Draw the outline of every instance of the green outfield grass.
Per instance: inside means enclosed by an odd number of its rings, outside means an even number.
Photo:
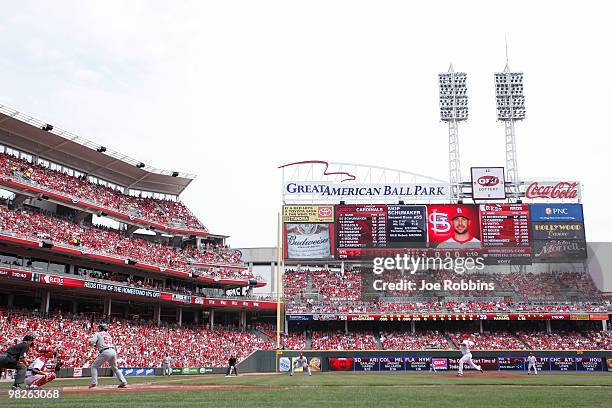
[[[449,374],[401,373],[316,373],[311,377],[299,374],[293,377],[286,375],[246,375],[238,377],[209,376],[158,378],[130,378],[130,384],[144,383],[187,385],[203,384],[212,385],[287,386],[282,389],[210,390],[159,392],[115,392],[107,394],[66,395],[60,400],[10,402],[14,406],[97,407],[139,407],[143,406],[180,407],[212,406],[217,407],[288,407],[305,406],[314,408],[331,406],[428,407],[510,407],[514,408],[527,406],[542,407],[609,407],[612,396],[612,373],[560,373],[529,376],[522,374],[512,378],[495,378],[493,372],[489,374],[469,373],[461,379]],[[88,379],[59,380],[55,385],[68,386],[87,386]],[[106,378],[100,381],[101,386],[116,383],[111,379]],[[0,406],[8,406],[7,396],[0,396]],[[9,383],[2,383],[1,388],[8,388]]]

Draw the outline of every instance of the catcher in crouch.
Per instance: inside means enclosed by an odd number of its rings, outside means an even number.
[[[43,385],[52,381],[56,378],[55,372],[45,372],[44,370],[49,360],[53,357],[54,353],[53,349],[41,349],[36,358],[27,368],[26,373],[25,384],[30,388],[38,388],[43,386]]]

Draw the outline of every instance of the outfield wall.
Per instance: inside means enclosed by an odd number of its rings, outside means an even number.
[[[414,371],[429,370],[429,363],[430,359],[447,360],[447,370],[455,369],[456,362],[462,355],[456,350],[417,351],[403,350],[374,350],[364,351],[342,350],[310,350],[298,351],[281,350],[277,351],[258,351],[242,362],[239,366],[242,372],[275,372],[282,357],[295,358],[302,351],[309,360],[318,359],[321,371],[334,371],[330,364],[330,359],[396,359],[402,359],[411,358],[411,368],[406,370],[406,362],[403,369],[393,368],[391,363],[387,371]],[[553,368],[552,371],[582,371],[581,367],[596,363],[600,358],[601,371],[612,370],[612,350],[586,351],[564,351],[552,350],[550,351],[532,351],[538,360],[538,364],[559,367],[559,369]],[[500,358],[504,367],[509,360],[513,360],[515,364],[521,359],[525,358],[532,352],[528,350],[489,350],[487,351],[473,351],[473,357],[476,361],[483,360],[488,369],[499,370]],[[342,371],[372,371],[351,369]]]
[[[275,372],[280,370],[279,364],[281,357],[296,358],[302,351],[310,361],[318,357],[320,371],[334,371],[330,365],[330,359],[353,359],[353,369],[340,371],[418,371],[429,370],[429,359],[444,359],[449,360],[447,370],[455,369],[453,361],[458,360],[461,356],[458,350],[447,350],[423,351],[397,350],[372,350],[364,351],[342,350],[305,350],[301,351],[283,350],[260,350],[253,353],[245,360],[238,364],[238,373],[269,372]],[[550,351],[531,351],[539,359],[549,358],[561,359],[592,358],[601,359],[602,366],[600,371],[612,371],[612,350],[586,351],[564,351],[552,350]],[[398,369],[397,364],[389,363],[389,370],[354,370],[354,359],[394,359],[410,358],[415,360],[411,369],[406,370],[406,362],[403,369]],[[501,357],[514,358],[524,358],[531,354],[529,350],[490,350],[472,352],[473,356],[477,363],[482,359],[488,359],[485,364],[491,369],[491,359],[497,359]],[[191,367],[187,368],[173,368],[173,375],[188,375],[225,374],[227,367]],[[162,368],[121,368],[126,376],[162,376]],[[57,377],[90,377],[91,373],[90,368],[66,368],[60,370]],[[560,364],[564,364],[566,369],[552,371],[589,371],[587,370],[578,370],[576,364],[573,369],[569,361],[562,360]],[[100,377],[109,377],[113,375],[111,368],[103,368],[99,370]],[[372,366],[372,360],[367,361]]]

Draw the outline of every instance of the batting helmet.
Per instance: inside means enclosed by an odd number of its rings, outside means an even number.
[[[98,329],[101,331],[107,331],[108,327],[106,323],[99,323],[98,325]]]

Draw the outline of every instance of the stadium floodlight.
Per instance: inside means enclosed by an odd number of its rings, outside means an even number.
[[[468,120],[467,74],[462,72],[455,72],[451,63],[448,72],[439,74],[440,110],[440,117],[442,121],[448,122],[449,126],[449,181],[451,188],[451,198],[458,198],[461,194],[461,174],[458,135],[458,122]]]
[[[519,185],[514,122],[525,119],[525,98],[523,92],[523,73],[519,72],[511,72],[509,67],[508,60],[506,64],[504,71],[499,73],[494,73],[497,109],[497,119],[504,122],[505,126],[506,156],[506,170],[507,180],[512,195],[516,201],[519,195]]]

